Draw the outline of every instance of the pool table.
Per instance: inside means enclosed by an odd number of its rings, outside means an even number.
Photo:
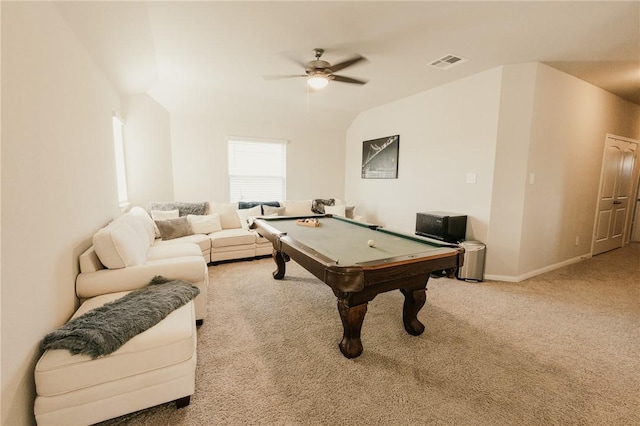
[[[405,330],[412,335],[421,335],[425,327],[416,317],[426,301],[426,287],[430,274],[435,271],[448,271],[451,278],[455,269],[463,265],[464,251],[461,247],[439,243],[423,238],[391,231],[381,227],[331,215],[319,215],[311,217],[264,217],[255,220],[251,226],[262,236],[268,239],[274,246],[273,255],[277,268],[273,275],[275,279],[285,278],[286,262],[292,259],[329,286],[337,297],[338,310],[343,326],[343,337],[338,347],[346,358],[354,358],[360,356],[363,350],[361,339],[361,329],[369,302],[381,293],[398,289],[404,294],[403,321]],[[317,227],[312,223],[308,219],[317,221]]]

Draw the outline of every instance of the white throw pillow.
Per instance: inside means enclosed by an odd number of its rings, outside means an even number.
[[[220,221],[220,215],[216,213],[208,215],[186,215],[191,227],[194,234],[209,234],[217,231],[221,231],[222,229]]]
[[[129,212],[129,214],[136,218],[142,223],[147,234],[147,237],[149,241],[149,245],[153,245],[155,238],[155,225],[153,220],[147,211],[141,207],[137,206],[133,206]]]
[[[312,205],[312,200],[304,200],[298,201],[292,200],[288,200],[281,203],[285,206],[285,216],[299,216],[312,215],[314,214],[311,209]]]
[[[98,231],[93,237],[93,245],[96,253],[102,264],[109,269],[118,269],[130,266],[140,265],[144,263],[148,245],[145,245],[136,233],[131,224],[123,220],[117,220]]]
[[[236,212],[238,208],[238,203],[210,203],[209,214],[218,213],[220,217],[220,222],[223,229],[230,229],[241,228],[240,220]]]
[[[285,208],[284,206],[280,207],[275,207],[266,205],[262,205],[264,216],[274,216],[285,215]]]
[[[332,206],[328,206],[324,205],[325,212],[326,214],[330,214],[338,216],[345,217],[345,206],[343,205]]]
[[[154,222],[155,238],[160,238],[160,234],[159,230],[155,224],[155,220],[161,220],[174,219],[179,217],[179,209],[169,210],[165,211],[159,210],[151,210],[151,217]]]
[[[241,209],[237,210],[237,215],[240,220],[241,226],[243,229],[247,230],[249,229],[250,221],[256,217],[261,216],[262,212],[261,206],[258,205],[248,209]]]
[[[141,244],[147,248],[152,245],[152,241],[151,241],[142,221],[138,218],[137,218],[129,212],[123,214],[114,220],[113,222],[120,222],[120,221],[128,223],[134,231],[136,236],[139,238]]]

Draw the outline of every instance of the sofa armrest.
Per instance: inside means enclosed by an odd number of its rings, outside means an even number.
[[[80,273],[76,280],[76,292],[80,300],[104,294],[138,289],[148,285],[152,278],[158,275],[171,279],[179,279],[196,284],[208,282],[207,269],[202,256],[179,257],[179,258],[150,261],[138,266],[131,266],[119,269],[102,269],[94,272]]]

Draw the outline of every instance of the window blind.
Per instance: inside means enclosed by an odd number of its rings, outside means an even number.
[[[234,139],[228,141],[230,197],[230,202],[245,201],[278,201],[286,199],[286,143],[282,141],[254,141]]]

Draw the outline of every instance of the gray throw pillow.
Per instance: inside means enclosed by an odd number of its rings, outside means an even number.
[[[160,236],[163,240],[168,240],[176,238],[194,234],[191,227],[186,216],[185,216],[174,219],[158,220],[154,221],[159,230]]]
[[[311,207],[312,212],[316,213],[317,214],[325,214],[325,211],[324,206],[334,206],[335,204],[335,199],[315,199],[313,200],[312,201],[312,209]]]
[[[159,202],[153,201],[148,203],[147,207],[147,211],[150,212],[153,210],[158,210],[162,211],[178,209],[179,211],[179,216],[196,215],[207,215],[209,208],[209,203],[207,202],[194,203],[188,202]]]
[[[354,218],[354,214],[355,206],[346,206],[345,209],[345,216],[348,218],[352,219]]]

